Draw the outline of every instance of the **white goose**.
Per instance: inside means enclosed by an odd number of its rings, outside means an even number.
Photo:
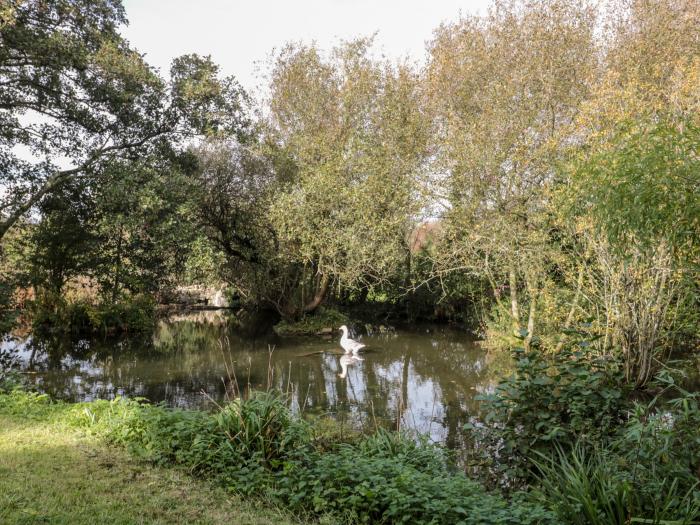
[[[346,354],[352,353],[353,355],[357,355],[362,348],[365,348],[365,345],[348,337],[348,329],[346,325],[344,325],[339,328],[343,333],[340,340],[340,346],[344,349]]]

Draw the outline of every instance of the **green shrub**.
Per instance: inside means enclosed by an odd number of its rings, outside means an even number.
[[[350,425],[342,423],[327,414],[306,413],[304,418],[309,424],[309,429],[312,435],[313,447],[320,451],[326,451],[333,450],[338,444],[345,443],[351,444],[356,443],[363,439],[364,435],[361,431]]]
[[[564,349],[555,355],[547,355],[535,348],[528,351],[519,348],[514,351],[516,373],[500,382],[493,394],[479,396],[485,403],[486,416],[482,425],[466,425],[474,441],[482,447],[479,454],[488,472],[508,479],[511,484],[527,480],[532,472],[529,458],[535,450],[546,451],[555,443],[569,448],[580,438],[598,443],[602,437],[612,434],[623,421],[627,404],[621,374],[615,364],[592,355],[585,346],[572,349]]]
[[[155,302],[150,296],[138,295],[121,301],[117,303],[104,303],[89,309],[88,314],[92,330],[107,334],[113,333],[130,332],[138,333],[152,330],[155,322]]]
[[[308,445],[310,435],[303,421],[291,417],[282,397],[272,393],[256,393],[249,399],[235,401],[212,414],[198,411],[176,410],[157,405],[143,404],[136,400],[99,401],[83,405],[78,411],[76,421],[113,442],[126,447],[136,456],[160,464],[181,464],[197,475],[216,477],[238,492],[251,493],[259,490],[268,483],[269,472],[280,466],[287,452]]]
[[[444,448],[430,445],[427,436],[420,436],[416,439],[398,432],[394,432],[379,428],[376,432],[357,442],[356,447],[361,455],[376,458],[394,458],[399,459],[404,463],[425,473],[437,476],[445,474],[445,470],[450,461]]]
[[[53,329],[57,329],[63,331],[79,331],[73,329],[74,325],[71,320],[77,317],[77,312],[72,311],[75,307],[64,298],[62,296],[47,292],[38,292],[35,300],[28,302],[28,309],[33,327],[37,331]]]
[[[316,446],[310,427],[290,413],[282,397],[272,393],[256,393],[249,399],[235,401],[212,414],[194,411],[175,410],[144,404],[134,400],[103,401],[80,405],[74,414],[74,421],[114,442],[125,446],[139,457],[162,464],[180,464],[196,474],[216,479],[230,490],[247,494],[265,494],[302,513],[320,515],[333,514],[356,522],[371,523],[514,523],[549,523],[551,516],[538,505],[510,502],[497,495],[489,494],[475,482],[452,470],[443,449],[393,433],[381,431],[375,435],[329,447],[324,439],[321,446]]]
[[[113,304],[107,303],[93,304],[84,300],[68,301],[60,296],[44,293],[39,296],[30,306],[32,321],[35,330],[68,333],[76,335],[95,333],[107,335],[127,332],[138,333],[147,332],[153,329],[155,321],[155,301],[149,296],[134,296]]]
[[[20,313],[13,296],[16,288],[16,284],[12,278],[8,278],[0,269],[0,335],[3,336],[12,330],[16,323]]]
[[[383,436],[371,437],[355,446],[346,444],[338,446],[335,451],[327,453],[312,452],[303,454],[285,463],[284,469],[277,474],[273,495],[295,511],[319,515],[330,514],[342,517],[353,523],[394,523],[495,524],[508,523],[519,524],[552,522],[551,516],[540,507],[509,502],[498,495],[489,494],[479,485],[462,474],[449,471],[440,448],[416,444],[404,438]]]
[[[547,356],[536,350],[516,352],[516,374],[501,382],[493,395],[487,397],[487,424],[472,424],[469,428],[478,444],[482,462],[480,471],[485,478],[492,477],[509,487],[525,483],[534,489],[535,499],[554,512],[566,524],[623,524],[636,523],[675,524],[696,523],[700,516],[700,494],[697,477],[700,465],[700,411],[697,395],[682,391],[669,376],[665,378],[663,397],[658,396],[645,406],[627,401],[629,393],[615,364],[591,356],[583,346],[581,350],[566,350],[557,355]],[[669,401],[668,393],[674,389],[678,398]]]
[[[218,429],[226,434],[231,445],[239,454],[249,456],[258,455],[266,464],[277,467],[281,458],[300,444],[307,444],[310,440],[310,433],[302,420],[294,419],[280,395],[267,392],[257,392],[248,400],[237,399],[225,406],[213,416]]]
[[[612,460],[608,461],[608,465],[614,465],[619,475],[625,476],[633,490],[634,499],[631,504],[632,511],[643,516],[685,520],[691,514],[700,520],[700,491],[698,485],[698,474],[700,470],[700,410],[697,393],[689,393],[679,388],[666,377],[666,395],[670,390],[675,397],[671,399],[656,398],[646,405],[637,404],[632,411],[628,420],[606,447]]]
[[[55,413],[63,411],[65,404],[58,402],[53,402],[48,395],[31,392],[27,392],[20,389],[15,389],[8,392],[0,393],[0,411],[7,414],[20,416],[25,419],[45,419],[53,416]]]
[[[18,352],[16,348],[0,348],[0,393],[10,391],[21,386],[24,381],[22,376],[19,371],[20,363]]]

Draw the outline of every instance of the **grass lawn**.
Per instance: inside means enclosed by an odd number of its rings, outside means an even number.
[[[221,523],[245,525],[297,523],[284,512],[235,497],[208,483],[195,480],[182,471],[149,466],[131,459],[126,452],[103,444],[97,438],[86,435],[60,422],[60,407],[40,413],[6,413],[0,408],[0,524],[131,524],[154,523],[213,524]]]

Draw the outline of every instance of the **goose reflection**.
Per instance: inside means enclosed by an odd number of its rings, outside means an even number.
[[[341,373],[337,375],[344,380],[347,375],[348,367],[352,366],[358,362],[363,360],[362,358],[355,356],[351,354],[343,354],[340,358]]]

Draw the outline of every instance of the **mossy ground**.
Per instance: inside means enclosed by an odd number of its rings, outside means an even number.
[[[53,405],[10,411],[0,403],[0,523],[8,525],[46,523],[50,524],[91,525],[98,523],[123,524],[161,523],[166,524],[229,524],[252,525],[297,523],[284,512],[257,502],[240,499],[209,483],[196,480],[179,469],[154,467],[132,460],[125,451],[105,445],[97,439],[71,427],[62,421],[70,415],[68,405]]]

